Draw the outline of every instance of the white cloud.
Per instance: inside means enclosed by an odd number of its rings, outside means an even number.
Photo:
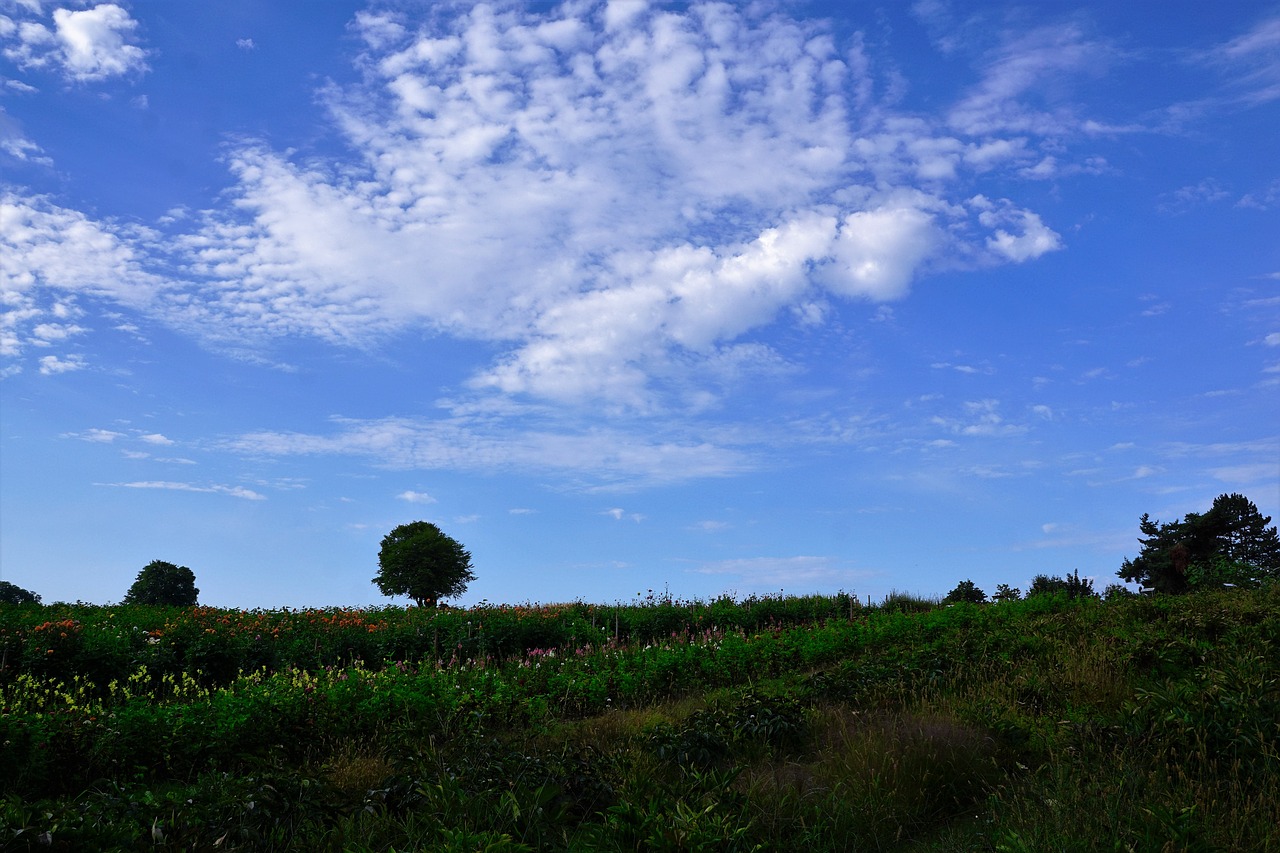
[[[552,422],[541,425],[533,414],[527,412],[523,429],[515,429],[486,415],[477,416],[459,415],[433,420],[390,418],[378,420],[334,419],[335,431],[327,435],[273,432],[250,433],[228,441],[222,446],[235,452],[254,456],[343,455],[366,457],[379,466],[397,470],[432,470],[444,468],[485,471],[554,471],[584,479],[583,488],[621,487],[732,475],[756,467],[753,458],[738,449],[676,435],[664,436],[642,426],[631,433],[611,428],[569,429]]]
[[[448,333],[510,344],[507,354],[474,378],[475,387],[566,401],[602,399],[625,408],[651,408],[661,385],[693,381],[684,367],[723,357],[738,338],[821,298],[817,286],[848,298],[899,299],[931,267],[1028,260],[1061,244],[1035,213],[992,201],[992,226],[966,237],[972,211],[947,191],[1005,163],[1025,160],[1026,134],[966,141],[865,100],[866,64],[852,63],[825,26],[727,6],[697,5],[686,13],[610,5],[603,30],[586,8],[570,5],[535,16],[483,7],[415,29],[403,16],[359,14],[354,25],[366,43],[366,86],[327,93],[334,117],[365,159],[365,173],[317,164],[304,168],[258,144],[242,144],[228,159],[236,179],[234,208],[211,214],[181,243],[202,293],[169,316],[192,331],[220,328],[225,336],[314,334],[335,341],[363,341],[410,322]]]
[[[256,42],[251,38],[240,38],[236,40],[236,46],[242,50],[251,51],[256,48]]]
[[[133,42],[139,25],[126,10],[117,5],[108,3],[81,10],[58,8],[52,12],[52,28],[39,20],[28,18],[0,30],[0,35],[7,43],[3,54],[21,68],[55,68],[71,81],[92,82],[147,71],[146,51]],[[27,10],[39,17],[40,9],[36,6]]]
[[[1026,432],[1026,426],[1006,422],[999,412],[1000,402],[993,399],[976,400],[963,403],[963,415],[959,417],[933,416],[931,423],[945,428],[949,431],[959,435],[979,437],[1000,437],[1016,435]]]
[[[139,440],[146,443],[159,446],[169,446],[175,444],[174,441],[159,433],[154,433],[150,434],[143,434],[138,436]]]
[[[135,489],[151,489],[219,494],[255,501],[266,500],[265,496],[244,487],[220,485],[198,486],[190,483],[167,481],[137,481],[120,483],[99,483],[94,485]]]
[[[612,508],[599,513],[620,521],[625,519],[638,523],[644,520],[645,515],[637,513],[627,513],[623,508]]]
[[[975,136],[1004,133],[1052,136],[1085,132],[1087,120],[1078,116],[1071,104],[1047,98],[1046,93],[1060,91],[1059,81],[1071,75],[1102,74],[1116,52],[1108,45],[1088,39],[1077,25],[1067,24],[1048,26],[1010,38],[986,59],[982,81],[950,111],[949,122],[953,127]]]
[[[1280,98],[1280,16],[1262,19],[1253,29],[1221,46],[1206,59],[1226,67],[1232,75],[1232,84],[1239,92],[1238,98],[1251,105],[1269,102]]]
[[[82,356],[73,354],[64,357],[52,356],[44,356],[39,359],[39,372],[43,375],[53,375],[80,370],[86,368],[87,364]]]
[[[81,433],[67,433],[62,436],[66,438],[75,438],[86,441],[97,443],[113,443],[116,439],[125,437],[124,434],[116,431],[94,428]]]
[[[154,236],[140,228],[121,229],[94,221],[80,213],[56,205],[42,197],[30,197],[4,190],[0,195],[0,275],[0,355],[17,356],[28,346],[38,346],[85,331],[81,326],[48,322],[48,318],[63,320],[81,313],[74,303],[76,295],[103,297],[137,308],[147,308],[155,295],[165,290],[165,282],[142,268],[146,244]]]
[[[412,503],[427,504],[436,503],[438,500],[427,493],[407,490],[397,495],[397,499]]]
[[[273,338],[312,336],[336,343],[366,345],[407,326],[490,343],[498,355],[470,378],[477,393],[603,406],[604,414],[713,406],[723,386],[788,368],[786,354],[745,338],[772,323],[828,323],[830,298],[896,301],[930,271],[1026,262],[1063,245],[1035,211],[977,191],[989,175],[1002,187],[1038,157],[1036,134],[1059,131],[1068,114],[1024,103],[1045,75],[1074,74],[1106,51],[1069,28],[1016,41],[988,63],[982,80],[942,123],[898,110],[891,95],[876,101],[875,66],[860,38],[845,41],[821,21],[796,20],[753,6],[694,3],[686,11],[615,2],[602,9],[576,3],[534,13],[474,5],[412,21],[407,13],[358,13],[352,29],[363,39],[362,82],[322,93],[358,162],[298,161],[255,140],[232,143],[226,159],[234,181],[221,208],[161,223],[170,236],[98,221],[40,199],[9,195],[0,202],[0,250],[16,260],[0,279],[9,292],[3,351],[12,355],[33,344],[32,328],[47,321],[44,293],[84,293],[120,301],[225,349],[258,356]],[[31,30],[33,44],[76,43],[74,66],[82,78],[144,68],[134,22],[116,5],[58,16],[59,32]],[[640,452],[703,459],[694,469],[732,469],[734,453],[680,441]],[[566,437],[528,436],[539,448],[486,448],[489,457],[547,460]],[[632,461],[605,465],[632,472],[665,463]],[[615,458],[603,439],[595,461]]]

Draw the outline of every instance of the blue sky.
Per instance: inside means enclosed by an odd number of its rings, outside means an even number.
[[[461,602],[629,601],[651,589],[681,597],[850,591],[877,599],[894,589],[940,595],[968,577],[984,589],[1077,570],[1103,588],[1136,545],[1140,514],[1170,521],[1235,491],[1280,517],[1280,4],[1262,2],[1038,3],[885,2],[714,4],[84,3],[0,1],[0,577],[54,600],[119,601],[142,566],[156,558],[192,567],[205,604],[247,607],[358,605],[384,601],[372,584],[380,538],[401,522],[432,520],[471,549],[478,578]]]

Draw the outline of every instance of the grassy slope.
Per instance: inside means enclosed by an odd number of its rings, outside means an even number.
[[[849,601],[754,602],[754,615],[739,605],[602,609],[579,606],[443,613],[430,631],[389,611],[332,617],[328,626],[262,613],[247,631],[230,626],[246,614],[41,609],[0,614],[6,664],[0,754],[0,842],[14,849],[170,849],[723,850],[1280,850],[1280,588],[1170,598],[1072,602],[1053,598],[907,612],[848,608]],[[400,665],[273,661],[250,676],[231,674],[285,643],[262,647],[262,629],[273,624],[309,655],[335,636],[334,655],[374,636]],[[125,651],[152,668],[102,685]],[[218,678],[189,668],[196,653],[226,669]],[[442,646],[471,660],[437,666]]]

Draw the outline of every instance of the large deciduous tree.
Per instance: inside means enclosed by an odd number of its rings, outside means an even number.
[[[1254,587],[1268,579],[1280,578],[1280,539],[1270,517],[1262,516],[1253,502],[1239,494],[1223,494],[1215,499],[1210,510],[1204,513],[1189,513],[1180,521],[1161,523],[1144,514],[1139,522],[1141,551],[1133,560],[1126,559],[1117,575],[1127,581],[1136,582],[1162,593],[1181,593],[1198,588],[1210,588],[1228,585]]]
[[[154,560],[142,569],[123,600],[124,604],[162,605],[175,606],[196,606],[199,591],[195,585],[195,575],[190,568],[159,560]]]
[[[442,532],[436,525],[421,520],[395,527],[382,541],[379,556],[379,572],[373,580],[383,594],[390,596],[405,594],[419,606],[435,606],[440,599],[460,596],[474,578],[470,553],[456,540]]]

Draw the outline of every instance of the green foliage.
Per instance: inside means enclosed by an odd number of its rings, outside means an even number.
[[[20,605],[29,604],[39,604],[41,600],[39,595],[35,593],[22,588],[8,581],[0,581],[0,604]]]
[[[997,602],[1016,601],[1021,598],[1021,589],[1011,587],[1007,584],[1002,583],[997,585],[996,592],[992,599]]]
[[[127,604],[158,605],[183,607],[196,605],[199,591],[195,586],[195,576],[191,569],[156,559],[142,569],[126,594],[122,603]]]
[[[985,603],[987,599],[985,592],[976,586],[972,580],[964,580],[951,590],[943,600],[948,603],[959,603],[964,602],[978,604]]]
[[[0,609],[0,847],[7,849],[544,850],[1091,850],[1098,838],[1123,850],[1189,849],[1258,851],[1280,848],[1280,585],[1206,592],[1175,598],[1038,595],[992,607],[932,607],[924,612],[856,607],[848,596],[677,602],[661,596],[638,606],[546,605],[249,612],[203,608],[56,606]]]
[[[1027,593],[1027,597],[1057,594],[1064,594],[1069,599],[1096,597],[1092,584],[1092,579],[1080,578],[1078,569],[1064,578],[1056,575],[1049,575],[1039,574],[1034,577]]]
[[[1157,592],[1178,594],[1193,589],[1233,586],[1255,587],[1267,580],[1280,577],[1280,537],[1275,526],[1267,527],[1272,518],[1262,516],[1253,502],[1239,494],[1224,494],[1217,497],[1207,513],[1188,513],[1182,520],[1162,524],[1145,513],[1140,520],[1141,550],[1137,558],[1125,560],[1117,574],[1124,580],[1139,583]]]
[[[386,596],[407,595],[419,606],[435,606],[440,599],[460,596],[474,578],[470,553],[456,540],[443,533],[436,525],[421,520],[396,527],[382,540],[379,555],[379,574],[372,580]]]

